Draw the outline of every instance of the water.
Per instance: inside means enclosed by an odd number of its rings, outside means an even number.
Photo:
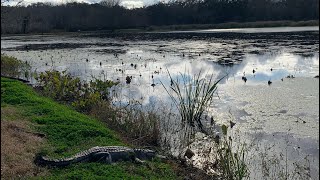
[[[274,145],[273,151],[277,154],[286,154],[290,162],[301,161],[307,154],[311,162],[311,173],[313,179],[317,179],[319,171],[319,79],[313,77],[319,74],[319,27],[302,27],[298,28],[277,28],[222,30],[212,30],[185,32],[121,34],[97,34],[93,33],[73,34],[59,36],[49,35],[11,36],[1,37],[2,53],[14,56],[24,61],[28,61],[38,73],[49,69],[66,70],[84,80],[90,80],[93,76],[121,82],[114,94],[114,104],[118,106],[125,105],[134,100],[147,107],[157,104],[169,107],[170,99],[161,84],[170,85],[167,69],[174,78],[180,78],[180,73],[192,75],[202,72],[202,78],[207,78],[212,74],[216,79],[227,75],[220,83],[214,98],[214,102],[210,107],[206,117],[213,117],[217,124],[227,124],[231,120],[237,123],[233,129],[242,137],[241,141],[253,140],[263,146]],[[201,156],[201,151],[210,148],[210,139],[200,134],[195,143],[189,146],[197,155],[190,160],[196,167],[204,167],[203,162],[215,158]],[[178,136],[173,127],[165,140],[172,144],[176,143]],[[259,173],[251,173],[251,179],[261,179]],[[125,79],[128,75],[133,77],[131,84],[126,84]],[[209,120],[204,120],[206,127],[210,128]],[[242,80],[243,76],[247,77],[247,83]],[[171,149],[176,156],[180,153]],[[292,75],[296,78],[285,78]],[[273,83],[268,85],[268,80]]]

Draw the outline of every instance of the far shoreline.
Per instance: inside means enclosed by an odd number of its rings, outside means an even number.
[[[1,37],[15,36],[36,35],[64,35],[71,34],[94,33],[149,33],[147,32],[154,33],[162,33],[176,31],[176,32],[193,31],[209,30],[216,29],[223,29],[246,28],[261,28],[284,27],[294,27],[319,26],[319,20],[309,20],[305,21],[268,21],[246,22],[230,22],[215,24],[191,24],[175,25],[153,26],[134,28],[127,28],[123,29],[121,28],[117,29],[99,30],[92,30],[84,31],[80,30],[76,31],[70,31],[56,30],[49,32],[32,32],[24,34],[1,34]]]

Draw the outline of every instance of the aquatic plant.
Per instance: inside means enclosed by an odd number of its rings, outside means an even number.
[[[218,144],[218,149],[217,153],[219,162],[218,165],[224,179],[235,180],[239,180],[243,179],[249,175],[249,170],[245,161],[248,151],[247,147],[245,143],[239,144],[235,146],[233,143],[233,141],[232,137],[227,135],[228,128],[226,125],[222,125],[223,138],[222,139]]]
[[[201,121],[201,117],[205,111],[212,101],[213,96],[216,90],[218,84],[224,77],[221,78],[216,81],[213,81],[213,76],[212,74],[207,82],[206,79],[201,79],[200,74],[201,76],[201,71],[196,75],[190,78],[190,76],[185,74],[180,74],[182,81],[181,85],[178,79],[174,80],[168,70],[168,76],[169,74],[171,84],[170,88],[167,87],[161,82],[162,85],[170,97],[177,108],[181,117],[181,121],[184,128],[186,128],[185,131],[192,131],[186,136],[190,136],[196,127],[203,133],[207,134],[205,130]]]

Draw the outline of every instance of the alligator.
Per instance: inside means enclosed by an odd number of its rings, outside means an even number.
[[[55,159],[51,159],[38,154],[35,159],[34,162],[38,165],[42,166],[61,167],[67,166],[75,163],[84,162],[100,162],[109,164],[120,161],[128,161],[141,163],[145,162],[142,160],[149,160],[155,157],[155,151],[147,149],[140,149],[132,148],[121,146],[97,146],[78,153],[71,157],[67,158]]]

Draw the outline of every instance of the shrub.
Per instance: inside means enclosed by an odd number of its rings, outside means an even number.
[[[35,78],[38,82],[37,88],[40,89],[43,94],[52,98],[59,101],[65,102],[72,105],[78,110],[82,112],[89,112],[93,106],[95,104],[103,100],[108,102],[109,88],[116,84],[118,84],[108,80],[104,81],[97,79],[92,80],[88,83],[82,81],[77,77],[73,77],[65,71],[60,72],[55,70],[51,70],[53,71],[48,71],[42,72]]]
[[[23,61],[16,59],[18,58],[11,57],[1,54],[1,76],[5,76],[9,77],[18,78],[22,75],[25,77],[22,77],[28,79],[30,75],[30,71],[31,67],[28,62],[21,62]]]

